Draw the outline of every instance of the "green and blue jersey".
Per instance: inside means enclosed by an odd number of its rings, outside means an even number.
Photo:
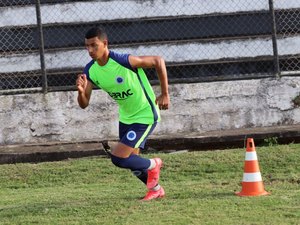
[[[95,85],[105,91],[116,101],[119,106],[119,119],[121,123],[128,124],[138,123],[145,124],[152,124],[161,120],[158,106],[154,103],[156,98],[153,90],[143,69],[141,68],[132,68],[129,62],[129,54],[122,54],[111,51],[110,50],[108,62],[104,66],[100,66],[97,62],[93,60],[86,65],[84,72],[89,80]]]

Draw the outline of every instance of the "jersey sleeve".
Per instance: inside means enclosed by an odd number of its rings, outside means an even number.
[[[117,52],[110,51],[109,54],[110,58],[111,58],[116,61],[123,66],[133,71],[135,71],[132,67],[129,62],[129,54],[119,53],[115,53]]]
[[[92,65],[93,65],[94,61],[95,60],[93,60],[89,62],[85,67],[83,71],[83,72],[86,76],[88,80],[94,84],[94,83],[90,78],[89,70]]]

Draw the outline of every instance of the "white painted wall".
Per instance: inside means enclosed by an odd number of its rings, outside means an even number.
[[[227,1],[215,0],[145,0],[141,1],[137,0],[115,0],[113,1],[93,1],[44,5],[41,8],[42,22],[46,24],[59,23],[82,22],[82,21],[89,22],[101,20],[109,20],[135,18],[159,17],[166,16],[202,15],[205,14],[234,12],[239,11],[245,11],[268,10],[268,0],[246,0],[242,1],[238,0],[229,0]],[[17,7],[10,7],[2,10],[3,16],[0,17],[0,26],[19,26],[36,24],[35,11],[35,6]],[[297,0],[293,0],[296,5],[300,5]],[[22,18],[28,18],[25,20]]]
[[[116,0],[112,1],[98,1],[55,4],[44,4],[41,9],[42,21],[45,24],[80,22],[89,22],[102,20],[106,21],[118,19],[171,16],[199,15],[203,15],[215,13],[226,13],[242,11],[248,12],[265,10],[269,10],[268,0],[225,0],[148,0],[144,1],[134,0]],[[162,55],[167,62],[179,62],[209,60],[216,60],[226,58],[257,57],[258,56],[269,56],[273,54],[272,42],[271,37],[266,39],[232,40],[219,42],[201,43],[202,42],[182,43],[178,43],[158,45],[137,46],[128,48],[117,48],[112,50],[138,55]],[[46,69],[51,69],[74,68],[82,67],[91,60],[86,52],[83,48],[79,50],[59,50],[46,53],[45,58]],[[40,60],[38,52],[19,53],[9,54],[4,57],[0,57],[0,64],[1,72],[22,72],[40,69]],[[14,7],[5,7],[0,9],[0,27],[31,25],[36,24],[35,6],[26,6],[24,7],[16,6]],[[300,54],[300,36],[282,38],[278,40],[278,52],[280,56]],[[274,4],[277,9],[300,8],[300,0],[274,0]]]
[[[151,17],[174,16],[197,15],[204,15],[218,13],[222,13],[243,12],[269,10],[268,0],[181,0],[123,0],[103,1],[100,0],[96,1],[91,1],[70,3],[50,4],[43,4],[41,10],[42,22],[45,24],[60,23],[83,22],[81,21],[90,22],[101,20],[108,20],[135,18],[146,18]],[[0,9],[0,27],[5,26],[13,26],[36,25],[36,10],[34,5],[22,7],[18,6]],[[300,8],[300,4],[299,0],[274,0],[274,7],[277,9],[283,9]]]
[[[239,128],[260,127],[300,124],[300,109],[293,105],[292,100],[300,94],[300,77],[285,77],[280,79],[263,79],[228,82],[214,82],[191,84],[178,84],[170,85],[171,107],[169,111],[162,111],[162,121],[154,132],[152,137],[163,135],[186,135],[192,132],[196,132],[200,135],[208,131],[225,130]],[[44,143],[53,141],[74,142],[93,140],[116,139],[118,135],[118,120],[117,107],[106,93],[99,90],[93,92],[90,106],[84,110],[77,105],[77,92],[53,92],[45,95],[40,93],[27,95],[0,96],[0,122],[1,126],[0,139],[0,145],[24,143]],[[159,94],[159,87],[155,87],[155,92]]]
[[[227,41],[212,43],[202,43],[196,42],[177,44],[164,44],[156,45],[138,46],[127,48],[112,48],[110,49],[118,52],[129,53],[133,55],[161,55],[168,62],[183,62],[207,60],[215,60],[227,58],[240,58],[247,57],[272,56],[273,54],[272,39],[255,39],[253,40],[243,40]],[[47,69],[52,69],[73,68],[84,67],[91,59],[86,50],[65,50],[57,51],[45,54],[45,63]],[[1,72],[20,72],[40,69],[39,53],[34,54],[26,54],[10,55],[6,57],[1,57],[0,62]],[[278,51],[279,55],[289,55],[300,54],[300,36],[283,38],[278,40]]]

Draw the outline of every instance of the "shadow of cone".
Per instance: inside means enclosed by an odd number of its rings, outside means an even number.
[[[248,137],[247,141],[246,156],[245,155],[244,173],[242,183],[242,188],[241,192],[235,193],[236,195],[241,196],[258,196],[270,194],[264,190],[264,187],[260,171],[256,152],[253,139]]]

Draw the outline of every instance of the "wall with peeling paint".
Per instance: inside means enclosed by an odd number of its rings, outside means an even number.
[[[292,101],[300,95],[300,77],[284,77],[280,79],[271,78],[263,79],[183,84],[170,84],[171,108],[167,111],[162,111],[162,121],[154,131],[153,136],[170,135],[186,135],[192,132],[200,135],[210,131],[227,130],[231,129],[285,125],[294,125],[300,123],[300,110]],[[110,99],[108,95],[100,90],[94,90],[90,106],[83,111],[77,104],[77,92],[57,92],[0,96],[0,145],[26,143],[43,143],[56,141],[67,142],[79,142],[91,140],[116,139],[118,135],[118,117],[116,104]],[[127,1],[123,4],[132,4],[125,13],[113,13],[105,7],[116,10],[121,1],[107,1],[97,4],[93,1],[61,4],[51,4],[42,6],[42,21],[46,24],[78,22],[89,22],[101,20],[151,17],[201,15],[213,13],[227,13],[239,11],[263,11],[268,10],[268,1],[262,1],[258,4],[251,0],[240,1],[238,0],[228,1],[226,8],[217,0],[190,1],[182,0],[162,1]],[[214,43],[193,41],[189,42],[131,46],[115,46],[114,50],[139,55],[157,54],[163,56],[167,62],[181,63],[200,60],[217,60],[227,58],[254,57],[273,55],[271,37],[249,40],[226,40]],[[63,49],[50,51],[45,54],[47,69],[61,69],[77,67],[90,61],[85,49]],[[14,73],[40,69],[39,58],[37,52],[26,52],[22,54],[9,54],[0,59],[1,72]],[[24,7],[11,7],[3,8],[0,20],[0,27],[23,26],[28,26],[36,23],[35,7],[31,5]],[[299,55],[300,35],[278,39],[279,55]],[[275,0],[275,8],[287,9],[300,7],[298,0],[291,0],[287,1]],[[92,6],[97,9],[94,14],[85,14],[81,11],[84,6],[88,8]],[[69,4],[76,4],[78,11],[73,11]],[[259,47],[260,52],[248,51]],[[159,94],[159,87],[155,86],[155,92]],[[198,7],[190,7],[191,4],[199,4]],[[227,49],[233,50],[228,55]],[[131,11],[134,7],[138,11]],[[54,17],[50,15],[60,15]]]
[[[154,132],[152,137],[164,135],[185,135],[195,131],[200,135],[208,131],[224,130],[242,128],[275,126],[282,125],[292,125],[300,123],[300,109],[292,102],[300,93],[300,77],[284,77],[280,79],[264,79],[200,83],[188,84],[176,84],[170,85],[170,91],[172,104],[170,110],[161,112],[162,120]],[[77,92],[53,92],[44,95],[40,93],[27,95],[0,96],[0,122],[1,126],[0,145],[24,143],[43,143],[55,141],[70,142],[79,142],[93,140],[114,139],[118,138],[118,121],[117,106],[108,95],[100,90],[93,91],[90,107],[83,110],[77,105]],[[159,93],[159,87],[155,86],[155,92]]]

